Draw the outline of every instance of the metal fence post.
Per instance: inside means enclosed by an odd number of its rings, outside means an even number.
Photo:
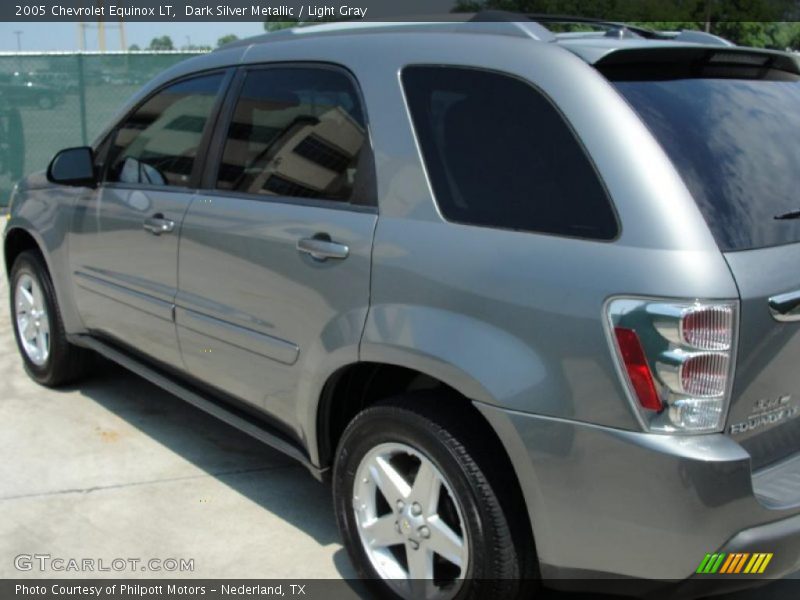
[[[81,139],[83,145],[88,145],[87,125],[86,106],[86,93],[85,84],[84,61],[84,57],[83,53],[77,53],[78,69],[78,85]]]

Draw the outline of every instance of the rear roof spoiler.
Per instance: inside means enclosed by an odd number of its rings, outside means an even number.
[[[665,65],[692,67],[737,67],[781,71],[800,76],[800,56],[788,53],[739,47],[684,46],[680,45],[671,46],[659,45],[650,47],[642,46],[612,49],[594,62],[594,65],[600,69],[612,69],[616,67],[636,66],[657,68]]]

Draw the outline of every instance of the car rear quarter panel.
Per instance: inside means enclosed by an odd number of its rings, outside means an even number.
[[[380,215],[374,245],[370,307],[359,359],[404,365],[438,377],[471,398],[500,407],[630,429],[638,428],[612,363],[602,319],[603,304],[610,296],[623,294],[691,298],[736,298],[736,289],[723,258],[685,186],[645,126],[602,76],[569,52],[549,44],[497,36],[488,44],[475,43],[483,37],[458,34],[418,35],[411,44],[405,35],[364,36],[366,46],[357,54],[351,40],[331,38],[303,43],[306,60],[327,60],[348,66],[361,84],[366,101],[376,157]],[[563,112],[597,167],[618,212],[621,234],[615,242],[605,243],[447,223],[440,214],[428,183],[406,107],[399,75],[403,67],[410,64],[456,65],[496,70],[520,77],[543,90]],[[245,54],[244,62],[262,58],[298,60],[289,42],[254,47]]]

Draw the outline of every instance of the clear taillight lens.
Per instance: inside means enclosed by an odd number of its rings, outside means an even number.
[[[688,358],[680,367],[681,391],[694,396],[705,397],[716,397],[724,394],[727,382],[728,369],[728,357],[720,353],[703,353]]]
[[[649,431],[702,433],[722,430],[726,415],[733,375],[735,341],[737,330],[737,302],[680,302],[626,298],[616,298],[607,303],[610,338],[621,376],[642,425]]]
[[[730,350],[733,334],[733,321],[734,311],[732,306],[721,305],[723,306],[706,306],[693,308],[685,312],[682,317],[680,329],[683,341],[690,346],[704,350]]]

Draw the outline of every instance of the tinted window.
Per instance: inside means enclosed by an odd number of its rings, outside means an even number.
[[[464,223],[598,239],[613,239],[617,232],[616,220],[603,187],[582,148],[560,114],[544,96],[529,85],[512,77],[480,70],[443,67],[410,67],[403,71],[403,82],[415,128],[437,202],[444,216],[449,220]]]
[[[135,184],[182,186],[188,185],[204,130],[210,115],[223,77],[222,73],[179,82],[156,94],[135,111],[119,128],[109,155],[107,181]]]
[[[216,186],[221,189],[270,196],[287,196],[348,201],[352,198],[361,159],[365,157],[367,137],[364,118],[356,92],[350,79],[343,73],[331,69],[315,68],[275,68],[248,72],[230,123]]]
[[[658,139],[682,175],[723,251],[771,246],[800,241],[800,220],[775,220],[775,216],[800,208],[800,78],[783,74],[788,81],[728,79],[683,79],[660,81],[618,81],[614,84],[630,102]]]

